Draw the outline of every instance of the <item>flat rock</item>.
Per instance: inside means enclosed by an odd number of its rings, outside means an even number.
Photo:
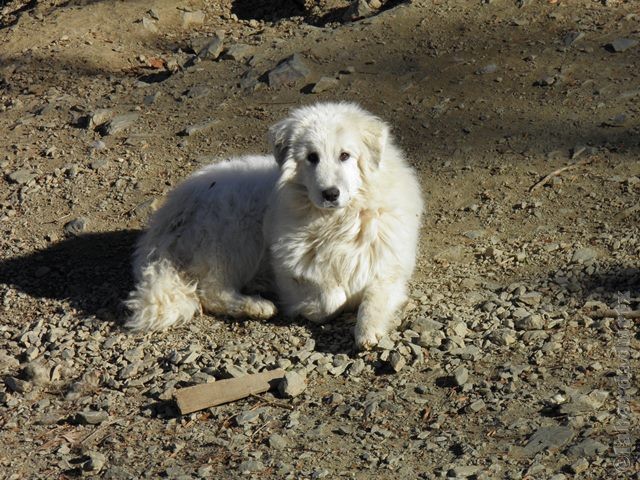
[[[104,136],[114,135],[122,131],[127,129],[135,123],[139,119],[139,114],[135,112],[129,112],[115,117],[110,120],[106,123],[100,129],[100,133]]]
[[[548,427],[541,427],[531,436],[522,451],[525,456],[532,457],[538,453],[546,450],[557,451],[569,442],[574,437],[574,432],[571,428],[562,426],[552,426]]]
[[[406,365],[406,360],[399,352],[393,351],[389,356],[389,364],[393,371],[397,373]]]
[[[254,53],[254,47],[244,44],[234,44],[227,48],[223,55],[224,59],[232,60],[241,62],[246,60],[250,58]]]
[[[321,77],[319,81],[312,87],[311,92],[315,94],[330,90],[334,88],[339,84],[339,80],[335,78],[329,77]]]
[[[211,128],[220,122],[216,119],[212,119],[201,123],[190,125],[180,132],[180,135],[187,136],[191,136],[201,132],[203,132]]]
[[[8,175],[8,179],[13,183],[21,185],[24,185],[29,183],[36,178],[36,174],[29,170],[25,169],[21,169],[13,172]]]
[[[596,456],[607,452],[608,446],[594,439],[586,438],[580,442],[570,447],[568,451],[568,454],[573,457],[583,458],[587,457],[588,458]]]
[[[285,376],[278,386],[279,391],[281,395],[287,398],[292,398],[297,396],[304,392],[306,388],[306,375],[303,374],[296,371],[290,371],[285,374]]]
[[[224,31],[217,31],[211,39],[206,39],[204,45],[199,48],[196,55],[197,59],[202,60],[214,60],[218,59],[223,51],[224,47]]]
[[[259,461],[255,460],[246,460],[239,465],[238,470],[243,474],[263,471],[265,467],[263,463]]]
[[[76,415],[76,419],[78,423],[86,425],[96,425],[102,423],[107,420],[109,416],[108,412],[101,410],[96,411],[94,410],[89,410],[80,412]]]
[[[578,263],[580,264],[589,262],[597,258],[598,254],[595,250],[591,248],[586,247],[584,248],[580,248],[576,250],[573,254],[571,259],[572,263]]]
[[[205,13],[199,9],[194,11],[182,12],[182,24],[183,28],[187,28],[191,26],[196,25],[195,26],[203,24],[205,19]]]
[[[493,64],[489,64],[482,67],[476,71],[476,74],[481,75],[495,73],[498,69],[497,65],[492,63]]]
[[[583,32],[577,31],[570,31],[563,37],[562,42],[565,47],[569,47],[580,40],[584,38],[585,34]]]
[[[453,381],[456,386],[462,386],[469,381],[469,374],[467,369],[463,366],[458,366],[454,371],[452,377]]]
[[[621,38],[616,39],[607,45],[607,47],[610,51],[618,53],[623,52],[637,45],[638,44],[638,40],[627,38]]]
[[[299,53],[295,53],[279,62],[277,66],[267,73],[267,77],[269,86],[276,88],[293,83],[298,80],[303,79],[309,76],[311,71],[304,62],[302,57]]]

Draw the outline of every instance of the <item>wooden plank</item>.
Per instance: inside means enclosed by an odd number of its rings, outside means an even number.
[[[174,397],[181,414],[188,414],[203,409],[245,398],[251,395],[264,392],[276,387],[286,373],[282,368],[236,378],[229,379],[183,388],[175,392]]]

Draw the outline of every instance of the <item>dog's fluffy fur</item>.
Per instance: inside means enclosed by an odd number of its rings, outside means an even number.
[[[217,163],[197,172],[171,193],[165,205],[154,215],[133,256],[137,285],[126,304],[133,311],[127,326],[140,330],[164,329],[176,323],[189,320],[201,307],[210,312],[234,316],[269,318],[277,312],[272,301],[244,293],[269,284],[276,294],[280,308],[289,316],[301,315],[312,321],[325,321],[346,310],[358,309],[355,333],[356,344],[363,349],[375,345],[388,331],[396,313],[406,300],[407,283],[414,268],[423,203],[417,178],[390,137],[388,125],[352,103],[326,103],[297,109],[268,132],[275,156],[247,156]]]

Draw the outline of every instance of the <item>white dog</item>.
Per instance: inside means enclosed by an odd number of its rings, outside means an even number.
[[[407,283],[414,269],[423,202],[415,174],[389,136],[388,125],[351,103],[326,103],[297,109],[268,132],[276,156],[247,156],[211,165],[197,172],[171,193],[165,205],[154,215],[133,256],[137,285],[126,304],[134,312],[126,325],[137,330],[163,329],[191,318],[202,307],[209,312],[235,316],[268,318],[276,314],[276,305],[260,296],[245,294],[263,279],[271,280],[281,307],[288,316],[301,315],[312,321],[325,321],[346,310],[358,308],[355,336],[357,346],[368,349],[387,333],[397,312],[406,300]]]

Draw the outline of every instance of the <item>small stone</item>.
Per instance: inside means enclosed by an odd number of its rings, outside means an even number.
[[[89,165],[92,170],[99,170],[107,166],[109,162],[106,158],[100,158],[93,160]]]
[[[638,40],[627,38],[618,38],[611,42],[612,43],[607,44],[607,48],[611,51],[616,53],[623,52],[637,45],[638,44]]]
[[[420,334],[426,331],[433,331],[442,330],[444,326],[443,323],[425,317],[414,320],[410,325],[410,329]]]
[[[517,338],[515,331],[510,329],[500,329],[492,332],[489,336],[490,340],[494,343],[500,346],[507,346],[511,345],[516,342]]]
[[[26,365],[22,372],[22,377],[29,381],[35,385],[43,385],[49,382],[49,369],[42,365],[43,364],[33,362]]]
[[[306,375],[302,374],[297,371],[288,371],[278,387],[281,395],[287,398],[292,398],[297,396],[304,392],[306,388]]]
[[[387,336],[385,336],[381,338],[376,346],[378,348],[382,350],[391,350],[393,349],[395,345],[393,341]]]
[[[562,42],[565,47],[569,47],[571,46],[578,41],[584,38],[584,36],[585,36],[583,32],[576,31],[572,31],[570,32],[569,32],[563,37]]]
[[[213,37],[209,40],[205,44],[197,53],[197,59],[202,60],[217,60],[220,56],[223,51],[224,47],[224,31],[217,31]]]
[[[343,15],[343,21],[347,22],[354,21],[369,17],[374,14],[374,10],[370,6],[365,0],[354,0],[348,7]]]
[[[13,172],[8,175],[8,179],[12,182],[20,185],[24,185],[29,183],[36,178],[36,174],[30,171],[31,170],[22,169]]]
[[[108,412],[102,410],[96,411],[92,410],[88,410],[83,412],[79,412],[76,416],[76,421],[81,424],[88,425],[96,425],[102,423],[107,420],[109,416]]]
[[[183,28],[187,28],[193,25],[203,25],[205,18],[205,13],[199,9],[195,11],[182,12],[182,24]]]
[[[587,247],[583,248],[580,248],[575,251],[572,257],[571,262],[581,264],[587,263],[597,258],[598,254],[595,250]]]
[[[146,30],[153,33],[157,33],[158,29],[156,24],[152,19],[145,17],[141,20],[142,27]]]
[[[545,323],[543,317],[540,315],[534,314],[518,319],[515,323],[516,329],[521,330],[540,330],[544,328]]]
[[[203,132],[211,128],[220,122],[216,119],[212,119],[201,123],[188,126],[184,130],[180,132],[180,135],[187,136],[191,136],[201,132]]]
[[[10,376],[5,378],[5,384],[8,389],[13,392],[24,394],[30,392],[32,389],[32,384],[26,381]]]
[[[577,461],[570,465],[570,470],[575,474],[579,474],[585,471],[589,468],[589,462],[585,458],[581,458],[577,460]]]
[[[69,236],[76,236],[82,233],[86,230],[87,224],[87,219],[83,217],[78,217],[66,223],[63,228],[64,233]]]
[[[482,67],[476,71],[476,74],[481,75],[495,73],[498,69],[498,68],[496,64],[489,64]]]
[[[95,451],[91,451],[86,454],[88,458],[83,464],[83,470],[94,473],[97,473],[101,471],[106,463],[107,459],[105,455],[99,452]]]
[[[295,53],[279,62],[277,66],[270,71],[269,71],[267,75],[269,86],[276,88],[289,84],[309,76],[311,72],[304,62],[301,55],[299,53]]]
[[[466,409],[468,412],[472,412],[476,413],[480,411],[485,409],[486,405],[484,401],[485,400],[480,399],[475,401],[468,405]]]
[[[104,136],[114,135],[122,131],[127,129],[135,123],[139,119],[139,114],[135,112],[130,112],[125,114],[119,115],[115,117],[103,125],[100,129],[100,133]]]
[[[546,75],[537,80],[534,84],[534,85],[539,86],[550,86],[554,84],[556,80],[556,77],[552,75]]]
[[[600,442],[591,438],[587,438],[579,443],[569,448],[568,453],[571,456],[581,458],[587,458],[594,457],[598,455],[602,454],[607,451],[608,447]]]
[[[241,62],[247,60],[253,55],[254,51],[254,47],[249,45],[241,44],[235,44],[229,47],[228,47],[223,56],[224,59],[232,60]]]
[[[450,477],[461,478],[465,478],[475,476],[480,469],[480,467],[471,465],[467,466],[468,465],[462,465],[460,466],[456,466],[449,470],[446,474]]]
[[[469,379],[469,374],[467,369],[463,366],[460,366],[454,370],[453,375],[453,380],[455,385],[459,386],[463,386]]]
[[[259,472],[264,470],[264,465],[262,462],[255,460],[246,460],[241,463],[238,468],[242,474],[246,474],[255,472]]]
[[[0,374],[6,373],[10,372],[14,370],[18,367],[20,362],[14,357],[10,355],[3,351],[0,351]]]
[[[397,351],[392,351],[389,357],[389,364],[394,372],[399,372],[406,365],[406,361],[404,357]]]
[[[114,114],[113,110],[109,109],[99,109],[90,113],[88,116],[84,117],[84,126],[88,129],[95,129],[104,124],[112,118]]]
[[[274,433],[268,437],[267,442],[269,447],[277,450],[281,450],[288,447],[288,441],[284,436]]]
[[[311,92],[317,94],[335,88],[339,84],[339,80],[331,77],[321,77],[319,81],[312,87]]]
[[[357,376],[361,374],[363,371],[365,367],[365,363],[363,359],[359,358],[357,358],[350,366],[348,370],[349,375],[353,376]]]
[[[419,346],[427,348],[432,347],[440,347],[445,337],[444,333],[439,330],[434,330],[430,331],[425,331],[421,333],[419,338],[417,342]]]
[[[144,105],[148,105],[147,106],[155,104],[160,96],[161,96],[161,93],[162,92],[158,91],[154,93],[149,95],[146,95],[143,100]]]
[[[244,411],[239,414],[235,417],[236,424],[243,427],[250,424],[254,423],[259,419],[261,412],[258,410],[247,410],[249,411]]]

